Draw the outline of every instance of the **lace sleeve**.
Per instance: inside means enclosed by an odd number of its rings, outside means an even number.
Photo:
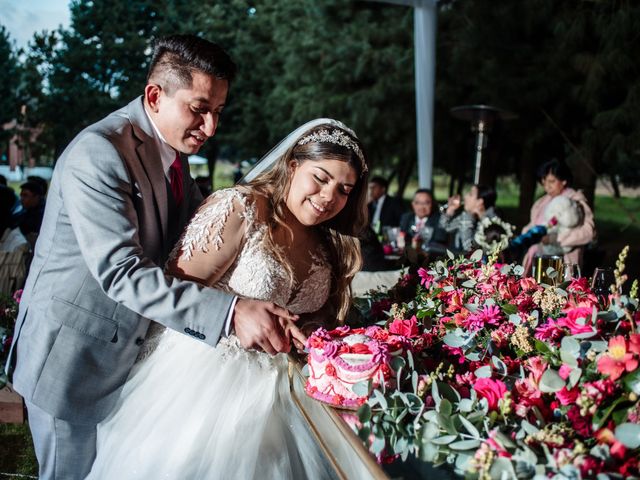
[[[243,243],[248,226],[253,223],[253,205],[248,203],[247,195],[235,189],[226,189],[214,193],[204,202],[187,226],[180,240],[171,254],[167,266],[167,270],[169,274],[196,281],[208,285],[213,285],[226,271],[237,257]]]

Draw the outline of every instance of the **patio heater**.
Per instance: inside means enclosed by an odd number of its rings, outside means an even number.
[[[470,122],[471,131],[475,134],[475,142],[474,153],[475,157],[474,180],[474,184],[480,183],[480,174],[482,163],[482,155],[487,146],[488,140],[488,136],[491,131],[496,120],[509,120],[517,118],[516,114],[499,108],[487,105],[480,104],[478,105],[467,105],[454,107],[450,109],[450,113],[455,118]]]

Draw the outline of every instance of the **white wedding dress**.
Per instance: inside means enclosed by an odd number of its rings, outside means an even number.
[[[97,456],[89,478],[103,480],[148,479],[327,479],[335,476],[323,457],[304,420],[291,399],[289,392],[286,355],[280,354],[275,356],[243,349],[234,335],[222,338],[216,348],[155,324],[150,329],[141,357],[131,373],[116,407],[110,416],[98,426]],[[215,256],[215,247],[224,241],[224,224],[239,203],[243,206],[246,231],[240,254],[215,286],[246,297],[272,301],[298,314],[317,311],[329,297],[330,268],[322,251],[315,255],[308,275],[293,293],[283,268],[263,245],[266,225],[255,220],[255,205],[247,201],[246,195],[233,188],[215,192],[207,204],[193,219],[174,251],[188,258],[195,249],[208,249]]]

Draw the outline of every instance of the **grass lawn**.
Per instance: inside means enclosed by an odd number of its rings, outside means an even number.
[[[21,477],[12,477],[10,474],[26,475],[32,478],[37,478],[38,469],[29,429],[27,424],[0,424],[0,479],[19,478]]]

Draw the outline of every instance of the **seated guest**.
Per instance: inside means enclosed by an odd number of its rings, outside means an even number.
[[[386,259],[383,247],[374,231],[370,227],[366,227],[359,236],[360,246],[363,263],[361,271],[381,271],[397,269],[398,267],[397,262]]]
[[[20,199],[23,209],[17,220],[19,229],[29,242],[32,248],[33,248],[41,227],[45,205],[43,188],[40,182],[28,181],[21,185]]]
[[[26,275],[28,257],[30,250],[29,244],[18,228],[12,228],[11,221],[11,213],[14,203],[15,195],[12,189],[4,186],[0,186],[0,294],[5,295],[10,295],[17,289],[22,288]]]
[[[381,233],[384,227],[398,227],[400,224],[400,218],[405,209],[401,199],[395,198],[387,195],[388,181],[381,176],[374,176],[369,181],[369,224],[377,234]]]
[[[583,193],[570,188],[572,177],[571,171],[566,164],[557,160],[552,160],[543,164],[538,171],[538,178],[546,193],[532,205],[530,216],[530,221],[523,229],[523,234],[537,225],[545,225],[553,217],[560,222],[553,233],[542,237],[541,242],[529,248],[523,261],[526,273],[530,272],[534,255],[538,253],[546,253],[543,247],[556,245],[564,258],[564,262],[582,266],[583,254],[585,246],[594,240],[596,233],[593,213],[589,206]],[[578,221],[570,222],[564,229],[561,220],[569,213],[572,208],[578,210]],[[554,213],[553,211],[558,203],[559,197],[567,197],[563,201],[569,203],[561,208],[565,211]]]
[[[454,235],[453,241],[449,248],[456,252],[468,252],[474,250],[477,246],[474,241],[474,238],[478,222],[484,218],[492,218],[498,216],[495,211],[495,206],[497,195],[493,188],[485,185],[475,184],[465,195],[463,205],[459,195],[449,198],[446,211],[440,218],[440,226],[448,232]],[[456,214],[461,205],[465,209],[457,215]]]
[[[18,197],[13,190],[8,185],[6,177],[0,173],[0,186],[8,187],[13,196],[13,205],[10,213],[12,220],[11,224],[13,228],[16,224],[17,220],[16,220],[18,216],[22,209],[20,201]]]
[[[411,205],[412,211],[403,214],[400,221],[400,230],[404,233],[407,244],[413,237],[420,236],[421,243],[430,244],[446,244],[447,240],[447,233],[444,229],[440,227],[439,221],[440,215],[432,191],[428,189],[420,189],[415,192]]]

